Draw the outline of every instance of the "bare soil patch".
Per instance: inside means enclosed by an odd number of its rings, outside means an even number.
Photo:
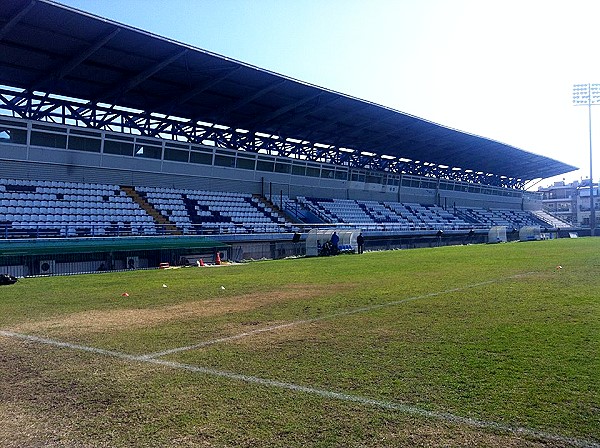
[[[235,437],[227,442],[216,437],[223,432],[218,426],[227,420],[211,421],[203,407],[209,404],[200,399],[196,404],[189,403],[199,384],[165,384],[165,397],[153,397],[156,392],[145,393],[147,381],[155,374],[165,374],[164,369],[139,369],[138,365],[114,361],[66,350],[38,346],[0,337],[0,446],[8,448],[64,447],[153,446],[217,447],[224,446],[300,446],[300,439],[307,446],[313,446],[308,434],[271,434],[272,438],[256,438],[244,444],[244,436]],[[555,441],[538,441],[509,434],[483,430],[432,420],[423,420],[384,412],[375,428],[370,418],[378,410],[346,404],[338,408],[337,403],[326,400],[321,404],[331,419],[339,418],[345,432],[358,425],[363,425],[364,434],[360,444],[351,443],[347,446],[378,447],[400,446],[423,447],[462,447],[521,448],[564,447],[569,446]],[[177,425],[178,419],[167,420],[171,425],[157,428],[158,434],[146,433],[146,425],[159,421],[165,411],[202,421],[195,429]],[[163,399],[173,400],[168,407],[149,405],[147,399],[158,404]],[[250,411],[259,409],[247,404]],[[160,440],[155,444],[150,442],[156,437]],[[331,423],[324,423],[324,432]]]
[[[109,310],[96,310],[74,313],[69,315],[51,318],[33,322],[27,322],[14,326],[11,330],[24,333],[51,333],[82,334],[99,333],[126,328],[131,329],[155,326],[166,322],[201,318],[246,311],[258,308],[273,303],[278,303],[315,298],[323,294],[322,286],[306,284],[286,285],[284,289],[272,291],[230,296],[224,294],[209,300],[193,301],[172,305],[149,308],[132,308]],[[350,285],[335,285],[336,290],[348,289]]]

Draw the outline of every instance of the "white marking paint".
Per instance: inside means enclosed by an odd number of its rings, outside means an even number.
[[[304,319],[245,332],[230,336],[210,340],[187,346],[175,348],[148,354],[142,356],[149,359],[158,358],[172,354],[196,349],[216,344],[228,342],[257,334],[274,331],[281,329],[299,325],[307,324],[316,322],[375,310],[398,305],[408,302],[437,296],[499,282],[504,280],[517,278],[532,274],[532,272],[476,283],[464,286],[407,298],[382,304],[378,304],[330,314],[309,319]]]
[[[181,370],[269,387],[282,389],[319,396],[323,398],[355,403],[366,406],[395,411],[410,415],[440,420],[451,423],[460,424],[481,429],[499,431],[511,434],[570,445],[579,448],[600,448],[600,444],[590,441],[558,435],[523,427],[515,427],[499,423],[460,416],[449,413],[428,410],[413,406],[322,389],[304,386],[268,379],[209,368],[133,355],[115,351],[58,341],[41,337],[0,330],[0,336],[19,339],[29,342],[83,351],[108,356],[132,362],[139,362]]]

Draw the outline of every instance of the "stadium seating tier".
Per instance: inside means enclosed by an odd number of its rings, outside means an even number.
[[[52,237],[174,234],[281,233],[298,231],[299,227],[292,223],[310,222],[306,219],[310,214],[322,223],[384,231],[455,230],[504,226],[512,230],[527,226],[547,227],[548,223],[526,211],[506,209],[491,209],[456,207],[447,210],[437,205],[324,198],[298,197],[294,199],[287,196],[279,198],[282,210],[264,198],[246,193],[221,192],[157,187],[134,187],[105,184],[9,179],[0,179],[0,237]]]

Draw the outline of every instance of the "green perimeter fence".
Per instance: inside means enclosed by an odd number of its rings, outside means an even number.
[[[134,269],[156,268],[163,266],[195,265],[200,262],[214,262],[217,258],[225,260],[230,256],[230,247],[222,242],[204,237],[169,236],[171,237],[99,238],[0,240],[0,273],[5,273],[20,277],[40,275],[54,275]]]

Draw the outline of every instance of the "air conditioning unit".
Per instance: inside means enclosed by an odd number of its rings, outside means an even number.
[[[41,260],[39,263],[40,274],[45,275],[54,274],[55,270],[55,260]]]
[[[131,257],[127,257],[127,263],[126,268],[129,269],[137,269],[139,266],[139,257],[135,256]]]

